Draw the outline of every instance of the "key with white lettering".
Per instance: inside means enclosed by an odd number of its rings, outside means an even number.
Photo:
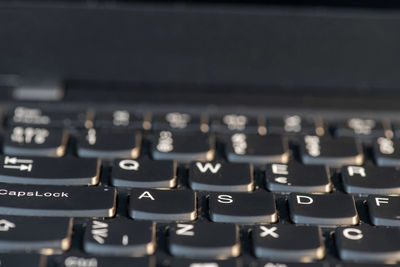
[[[68,218],[48,218],[30,217],[8,216],[0,216],[0,252],[34,252],[48,255],[61,253],[69,249],[71,244],[72,226],[72,219]]]
[[[20,266],[39,267],[45,267],[47,262],[47,260],[45,256],[37,254],[16,254],[12,253],[14,254],[0,254],[0,257],[1,267],[15,267]]]
[[[140,153],[142,138],[140,132],[130,131],[127,129],[97,129],[91,128],[80,132],[77,142],[78,142],[77,153],[79,157],[104,158],[104,159],[121,158],[138,158]]]
[[[348,166],[342,167],[341,172],[345,191],[350,194],[359,195],[378,194],[391,195],[396,194],[400,194],[400,170],[393,167],[377,167],[372,165],[370,166]]]
[[[303,263],[285,262],[279,262],[263,261],[259,260],[261,261],[258,261],[256,266],[259,267],[328,267],[330,266],[329,263],[316,262],[312,263]]]
[[[206,191],[219,191],[224,192],[245,191],[245,192],[253,190],[253,167],[248,164],[217,162],[192,162],[189,171],[189,182],[190,186],[193,190]]]
[[[368,207],[370,219],[373,224],[377,226],[389,226],[400,227],[400,197],[398,196],[369,195],[368,200]]]
[[[155,261],[147,257],[134,258],[130,257],[122,257],[100,256],[94,256],[83,254],[69,254],[71,255],[61,257],[56,260],[57,267],[131,267],[135,266],[146,267],[156,267]]]
[[[397,241],[400,240],[400,229],[396,228],[389,228],[369,227],[363,226],[365,227],[355,227],[337,228],[335,234],[336,244],[339,256],[342,260],[360,262],[371,262],[375,263],[379,262],[384,263],[394,263],[400,261],[400,243]]]
[[[154,114],[152,118],[152,128],[155,130],[178,131],[198,131],[207,132],[209,127],[207,121],[203,121],[201,116],[193,114],[177,112],[171,112],[164,114]]]
[[[215,153],[215,140],[214,136],[199,131],[197,132],[183,132],[160,131],[154,133],[152,140],[152,157],[157,160],[176,160],[181,162],[198,161],[210,161],[214,159]]]
[[[196,259],[198,258],[215,259],[224,259],[238,256],[240,254],[241,248],[239,240],[238,226],[232,224],[200,223],[193,224],[177,224],[171,227],[169,231],[170,235],[169,242],[169,251],[174,256]]]
[[[170,188],[175,187],[177,178],[176,174],[177,170],[177,165],[175,161],[162,160],[158,161],[146,159],[135,160],[131,159],[119,159],[115,161],[114,159],[111,176],[111,181],[112,185],[119,187],[146,188]]]
[[[332,185],[329,170],[326,166],[310,165],[306,165],[293,161],[286,164],[268,164],[266,167],[266,185],[269,190],[275,192],[293,192],[316,193],[327,193],[331,191]]]
[[[327,195],[309,194],[301,194],[291,193],[288,200],[291,220],[297,224],[305,224],[325,226],[353,225],[357,224],[359,220],[353,197],[352,196],[340,193],[335,193]]]
[[[2,183],[0,186],[0,214],[7,215],[36,216],[67,217],[111,217],[115,214],[116,196],[116,190],[111,187],[87,187],[65,186],[29,185],[24,185],[8,184]]]
[[[300,147],[300,151],[302,162],[305,164],[334,166],[349,165],[360,165],[364,162],[364,157],[361,144],[355,139],[351,137],[340,137],[335,139],[328,137],[321,137],[313,135],[307,135],[301,138]]]
[[[262,164],[273,162],[280,163],[287,163],[289,159],[289,153],[288,142],[286,138],[278,135],[268,135],[264,136],[253,134],[236,133],[230,136],[226,146],[226,153],[227,159],[231,162],[238,162]]]
[[[85,252],[93,254],[113,256],[124,256],[137,257],[154,254],[156,246],[155,241],[155,223],[148,221],[136,221],[124,219],[113,219],[109,220],[92,220],[86,228],[83,243]]]
[[[351,118],[346,121],[342,121],[334,124],[334,129],[335,127],[334,134],[337,136],[345,136],[372,137],[385,136],[385,132],[386,130],[382,122],[375,120],[371,119],[355,118]]]
[[[0,156],[0,183],[28,184],[59,185],[95,185],[99,182],[100,165],[100,161],[93,159],[80,159],[69,157],[59,158],[37,157]]]
[[[259,128],[259,122],[257,117],[240,114],[228,114],[221,116],[217,116],[213,118],[211,126],[213,131],[217,132],[230,133],[234,132],[253,133],[257,133]]]
[[[146,189],[132,189],[130,196],[130,214],[131,218],[136,219],[171,222],[172,221],[192,221],[196,219],[197,215],[196,193],[190,190],[168,190]]]
[[[272,260],[289,261],[295,261],[308,262],[322,259],[325,255],[325,247],[323,242],[321,229],[313,226],[304,226],[282,225],[276,225],[267,226],[265,225],[256,226],[254,231],[252,232],[253,236],[253,246],[254,254],[259,258],[264,258]]]
[[[278,215],[276,209],[274,197],[272,193],[261,191],[250,193],[210,193],[209,204],[210,219],[215,222],[236,223],[246,223],[250,224],[261,223],[275,223],[278,219]]]
[[[118,128],[122,127],[139,129],[143,127],[143,117],[139,114],[125,110],[115,110],[113,111],[104,111],[96,112],[94,119],[94,127],[99,128],[114,128],[112,127]]]
[[[5,154],[13,155],[36,156],[59,157],[64,156],[68,139],[67,132],[61,129],[36,127],[28,126],[24,127],[20,126],[15,126],[5,131],[5,138],[3,146],[3,150]]]
[[[379,166],[391,166],[396,167],[400,166],[400,141],[397,139],[391,139],[384,137],[380,137],[375,140],[375,142],[373,147],[375,163]]]
[[[180,259],[175,258],[173,259],[172,260],[171,267],[241,267],[242,265],[237,261],[233,259],[223,260],[213,260],[215,261],[209,260],[200,260]]]
[[[298,115],[288,115],[281,118],[267,118],[267,130],[268,134],[297,134],[301,133],[306,134],[315,134],[322,135],[324,134],[324,130],[323,126],[317,126],[314,120],[310,119],[303,118]]]

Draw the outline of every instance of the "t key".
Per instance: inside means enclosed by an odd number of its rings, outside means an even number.
[[[268,226],[262,225],[256,227],[255,231],[253,231],[253,246],[255,255],[259,258],[265,258],[273,260],[292,261],[300,261],[307,262],[322,259],[325,255],[325,249],[322,238],[322,232],[318,227],[308,226],[278,225],[274,225]]]
[[[210,162],[206,163],[200,162],[194,162],[190,165],[189,178],[190,187],[195,190],[206,191],[227,191],[231,192],[236,191],[253,191],[253,167],[248,164],[231,164],[223,162]]]
[[[232,257],[237,257],[240,253],[241,249],[239,239],[239,234],[237,226],[232,224],[197,223],[195,224],[177,224],[170,229],[170,236],[169,249],[171,254],[175,256],[189,258],[225,259]]]
[[[93,220],[86,229],[84,240],[84,250],[88,253],[103,255],[118,256],[131,256],[136,257],[150,255],[155,252],[155,224],[149,221],[137,221],[122,219],[114,219],[110,220]]]
[[[364,160],[361,144],[356,139],[349,137],[344,137],[333,139],[329,137],[323,137],[307,135],[301,139],[300,147],[301,159],[304,164],[328,165],[330,166],[353,165],[361,165]]]
[[[236,133],[231,136],[227,145],[226,152],[227,159],[231,162],[245,162],[258,164],[262,164],[272,162],[283,163],[287,163],[289,159],[289,151],[287,139],[278,135],[268,135],[264,136],[253,134]]]
[[[181,132],[162,131],[154,133],[152,144],[152,155],[154,159],[161,160],[176,160],[181,162],[198,161],[210,161],[214,159],[215,151],[215,139],[213,135],[209,135],[201,132],[187,132],[183,133]]]
[[[326,226],[347,225],[353,225],[357,224],[359,220],[353,197],[349,195],[338,193],[327,195],[297,194],[293,192],[289,197],[289,207],[291,220],[295,223],[300,224],[305,224]]]
[[[61,129],[51,128],[28,127],[16,126],[6,131],[3,150],[5,154],[14,155],[37,156],[60,157],[64,156],[68,139],[67,132]]]
[[[389,226],[400,227],[400,197],[395,196],[372,195],[368,197],[368,207],[370,218],[373,224],[379,226]]]
[[[361,227],[349,227],[345,228],[337,228],[335,234],[337,247],[340,258],[345,261],[368,262],[395,263],[400,261],[400,243],[397,241],[400,240],[400,230],[397,228],[383,228]]]
[[[197,216],[196,205],[196,193],[190,190],[167,190],[145,189],[132,189],[130,197],[130,216],[134,219],[139,219],[159,221],[191,221],[195,220]]]

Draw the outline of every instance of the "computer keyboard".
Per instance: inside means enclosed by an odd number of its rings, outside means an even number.
[[[3,154],[0,158],[0,266],[65,267],[165,266],[180,267],[342,267],[397,265],[400,261],[400,147],[396,121],[363,117],[325,118],[314,112],[308,115],[288,114],[275,115],[199,111],[195,112],[111,109],[107,107],[79,107],[69,110],[30,106],[9,106],[4,110],[3,127]]]

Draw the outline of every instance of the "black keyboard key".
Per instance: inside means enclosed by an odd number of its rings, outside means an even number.
[[[287,261],[294,261],[307,262],[319,260],[325,257],[325,247],[323,242],[321,228],[310,226],[276,225],[266,226],[265,224],[260,226],[256,226],[253,232],[253,244],[254,254],[259,258],[264,258],[272,260]]]
[[[400,196],[392,196],[372,195],[368,197],[368,208],[371,222],[377,226],[389,226],[400,227]]]
[[[37,156],[60,157],[64,156],[68,139],[67,132],[61,129],[51,128],[45,128],[16,126],[6,131],[3,147],[4,154],[14,155]]]
[[[380,137],[376,139],[376,140],[373,147],[374,153],[374,157],[375,161],[378,166],[391,166],[396,167],[400,166],[400,143],[398,139],[394,140],[384,137]]]
[[[342,260],[360,262],[371,262],[375,263],[379,262],[384,263],[394,263],[400,261],[400,243],[397,241],[400,240],[400,230],[397,228],[383,228],[361,227],[350,227],[346,228],[339,228],[335,230],[336,243],[339,256]]]
[[[156,267],[156,263],[153,259],[146,257],[140,258],[122,257],[100,256],[94,256],[83,254],[72,254],[56,259],[57,267],[131,267],[135,266],[146,267]]]
[[[344,263],[340,266],[347,267],[388,267],[395,266],[392,264],[386,264],[370,263],[353,263],[347,262],[349,263]]]
[[[118,128],[122,127],[131,128],[141,129],[144,123],[143,116],[126,110],[115,110],[113,111],[105,111],[96,113],[94,119],[94,127],[97,128],[114,128],[112,127]]]
[[[330,179],[329,169],[325,166],[309,165],[305,165],[295,162],[291,162],[287,164],[268,164],[266,167],[266,185],[269,190],[275,192],[293,192],[316,193],[327,193],[331,191],[332,185]]]
[[[46,267],[47,265],[47,258],[44,256],[37,254],[0,254],[0,257],[1,267]]]
[[[152,128],[155,130],[180,131],[197,131],[208,132],[209,128],[207,120],[205,116],[196,115],[187,113],[174,112],[170,112],[165,114],[157,114],[153,115],[152,122]]]
[[[352,165],[360,165],[364,162],[364,157],[361,144],[355,139],[351,137],[343,137],[334,139],[329,137],[323,137],[307,135],[301,139],[300,150],[302,162],[306,164],[327,165],[331,166]]]
[[[80,159],[68,157],[64,158],[32,157],[0,156],[0,183],[7,183],[30,184],[39,185],[37,184],[51,185],[95,185],[99,182],[100,161],[93,159]]]
[[[346,121],[339,122],[334,125],[334,132],[336,136],[356,136],[363,137],[367,136],[374,137],[385,136],[386,130],[382,122],[377,120],[369,119],[355,118],[351,118]]]
[[[62,186],[26,185],[4,184],[0,184],[0,214],[7,215],[38,216],[67,217],[111,217],[115,214],[116,190],[110,187],[84,187]]]
[[[201,260],[181,259],[176,258],[172,259],[172,263],[169,265],[172,267],[242,267],[241,262],[233,259],[223,260]]]
[[[161,131],[154,134],[152,144],[152,155],[154,159],[161,160],[175,160],[183,162],[196,161],[210,161],[214,159],[215,151],[215,138],[205,133],[200,132],[190,132],[180,133],[168,131]]]
[[[111,175],[111,181],[112,185],[120,187],[143,188],[171,188],[176,186],[177,178],[177,164],[173,161],[157,161],[145,159],[138,160],[128,159],[120,159],[114,160]]]
[[[240,114],[228,114],[218,117],[218,116],[212,119],[212,127],[213,131],[226,133],[233,132],[241,132],[252,133],[254,134],[258,132],[259,128],[259,120],[257,117]]]
[[[301,134],[299,133],[315,135],[313,134],[322,135],[325,133],[323,125],[317,125],[315,120],[303,118],[298,115],[288,115],[281,118],[267,118],[267,130],[268,134]]]
[[[357,224],[359,220],[353,197],[345,194],[337,193],[326,195],[300,194],[292,193],[289,197],[289,207],[291,220],[297,224],[305,224],[326,226],[349,225],[353,225]]]
[[[209,211],[211,220],[215,222],[236,223],[244,223],[248,224],[263,223],[273,223],[278,220],[278,216],[275,204],[275,200],[273,194],[268,192],[258,191],[253,193],[211,193],[209,200]]]
[[[88,157],[109,159],[114,158],[135,158],[139,157],[141,146],[141,139],[142,141],[141,133],[127,130],[118,129],[112,130],[98,130],[91,128],[81,132],[78,138],[78,144],[77,153],[79,157]]]
[[[256,266],[259,267],[330,267],[329,263],[318,262],[310,263],[305,263],[285,262],[279,262],[263,261],[259,260],[261,261],[258,261]],[[338,267],[340,266],[335,266]]]
[[[396,194],[400,194],[400,170],[392,167],[361,166],[344,166],[341,171],[345,191],[350,194],[360,195],[377,194],[383,194],[387,195]]]
[[[139,219],[159,221],[191,221],[195,220],[197,216],[196,203],[196,196],[195,192],[188,190],[167,190],[145,189],[132,189],[130,197],[130,216],[134,219]]]
[[[283,163],[287,163],[289,159],[289,151],[287,138],[277,135],[268,135],[264,136],[253,134],[236,133],[230,136],[226,149],[226,153],[227,159],[231,162],[246,162],[259,164],[263,164],[271,162]]]
[[[137,257],[154,254],[156,246],[155,241],[155,224],[149,221],[136,221],[124,219],[113,219],[111,220],[95,220],[91,221],[86,229],[84,239],[84,248],[85,252],[99,255]]]
[[[189,184],[192,189],[202,191],[223,191],[227,192],[242,191],[253,191],[253,167],[248,164],[231,164],[223,162],[194,162],[190,164],[189,175]]]
[[[170,236],[169,243],[169,251],[174,256],[196,259],[198,258],[215,259],[224,259],[232,257],[236,257],[240,254],[241,250],[239,239],[239,234],[237,226],[232,224],[197,223],[195,224],[177,224],[171,227],[169,231]]]

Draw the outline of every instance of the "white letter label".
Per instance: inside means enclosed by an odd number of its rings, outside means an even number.
[[[304,204],[308,205],[313,203],[313,199],[311,197],[307,196],[297,195],[296,197],[298,205],[299,204]]]
[[[197,162],[196,165],[200,172],[205,173],[209,170],[210,172],[214,174],[218,172],[220,170],[221,166],[221,165],[222,164],[218,163],[214,166],[210,163],[205,163],[204,166],[201,162]]]
[[[376,205],[379,206],[381,205],[379,204],[388,204],[389,202],[389,198],[375,197]]]
[[[347,168],[348,174],[351,176],[355,176],[353,175],[357,174],[363,177],[367,177],[366,176],[365,168],[356,166],[348,166]]]
[[[146,198],[150,198],[151,200],[155,200],[155,198],[147,191],[144,192],[140,195],[138,199]]]
[[[193,236],[195,235],[194,231],[191,231],[194,229],[194,225],[188,224],[177,224],[177,227],[180,228],[176,230],[176,234],[179,235]]]
[[[260,230],[263,232],[260,233],[260,237],[266,237],[270,235],[274,238],[279,238],[279,234],[275,232],[277,229],[277,227],[274,227],[268,228],[265,226],[260,226]]]
[[[231,195],[218,195],[218,200],[216,200],[220,203],[227,204],[233,203],[233,199]]]
[[[354,228],[346,228],[348,229],[344,229],[343,232],[344,237],[351,240],[359,240],[363,238],[363,235],[361,230]]]

